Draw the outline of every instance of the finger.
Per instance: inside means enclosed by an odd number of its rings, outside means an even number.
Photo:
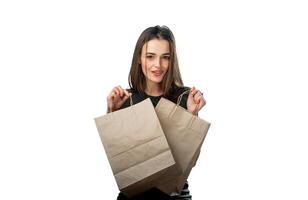
[[[113,108],[114,104],[114,101],[115,95],[113,91],[107,98],[107,104],[109,108]]]
[[[198,113],[199,109],[198,108],[198,104],[195,104],[195,107],[193,112],[194,114]]]
[[[203,97],[201,96],[200,95],[197,99],[198,105],[200,106],[204,104],[205,102]]]
[[[126,96],[130,96],[130,93],[125,89],[123,90]]]
[[[197,111],[198,105],[197,104],[194,104],[190,105],[191,106],[187,109],[192,113],[195,113]]]
[[[115,86],[110,93],[110,94],[115,93],[117,93],[117,90]]]
[[[194,86],[190,89],[190,93],[191,92],[195,91],[195,87]]]
[[[203,107],[206,103],[206,102],[204,98],[203,93],[200,91],[199,90],[200,94],[199,93],[202,105]]]
[[[119,95],[115,93],[113,93],[112,98],[112,102],[114,103],[118,101],[119,97]]]
[[[120,96],[121,94],[120,90],[117,86],[116,88],[115,86],[114,91],[117,96]]]
[[[113,97],[114,99],[114,92],[113,91],[107,96],[107,100],[112,100]]]
[[[124,89],[119,85],[118,87],[120,88],[121,92],[121,97],[124,97],[122,96],[127,95],[127,91]]]
[[[117,86],[117,88],[119,92],[120,97],[123,97],[123,88],[122,90],[121,86]]]
[[[199,110],[205,106],[205,103],[202,103],[200,106]]]
[[[193,98],[192,92],[189,92],[188,98],[190,99],[194,99]]]
[[[202,99],[203,106],[206,105],[206,101],[202,95],[203,98]]]
[[[199,91],[194,97],[195,104],[196,102],[199,106],[203,100],[203,97]]]
[[[192,90],[191,95],[192,93],[193,97],[195,96],[198,91],[199,90]]]
[[[199,101],[198,106],[198,110],[202,110],[201,109],[206,103],[205,99],[204,99],[202,95],[198,100]]]
[[[121,101],[124,102],[130,97],[125,95]]]
[[[125,93],[124,94],[124,89],[119,85],[118,87],[120,90],[121,97],[123,97]]]
[[[201,91],[198,91],[195,95],[195,97],[200,98],[198,97],[203,97]]]
[[[113,88],[110,92],[108,96],[113,95],[111,94],[115,92],[115,88]]]
[[[199,90],[195,90],[197,91],[194,91],[193,97],[194,97],[195,102],[197,102],[197,99],[201,96],[197,95],[199,94]]]

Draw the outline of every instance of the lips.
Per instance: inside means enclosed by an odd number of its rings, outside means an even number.
[[[153,74],[157,76],[159,76],[164,72],[160,71],[152,71]]]

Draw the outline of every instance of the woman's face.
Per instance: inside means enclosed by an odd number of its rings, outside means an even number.
[[[144,44],[142,48],[141,59],[142,60],[138,62],[141,62],[143,74],[145,75],[147,82],[147,83],[154,84],[159,84],[162,80],[168,69],[170,57],[169,43],[167,40],[161,39],[153,39]]]

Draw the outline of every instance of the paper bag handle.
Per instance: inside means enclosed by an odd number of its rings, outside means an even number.
[[[169,115],[169,117],[174,115],[175,112],[177,108],[177,106],[178,108],[182,99],[183,95],[190,92],[190,90],[187,90],[185,91],[180,95],[179,96],[177,101],[177,105],[173,107],[175,108],[173,110]],[[187,127],[191,127],[194,120],[195,120],[196,116],[194,115],[192,115],[187,125]]]
[[[181,101],[184,94],[189,93],[190,90],[188,90],[184,91],[181,95],[179,95],[177,102],[177,106],[179,106]]]
[[[130,100],[130,106],[134,105],[133,104],[132,96],[133,95],[129,96]]]
[[[169,115],[170,116],[172,116],[176,110],[177,107],[179,107],[181,101],[184,94],[189,93],[190,90],[188,90],[184,91],[181,95],[179,95],[177,102],[177,104]]]

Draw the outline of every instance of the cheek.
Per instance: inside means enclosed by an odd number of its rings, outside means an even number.
[[[151,62],[143,60],[142,63],[142,69],[145,70],[150,68],[151,64]]]
[[[169,65],[169,60],[162,60],[162,67],[165,69],[167,69]]]
[[[146,68],[143,64],[142,66],[142,70],[144,75],[146,74]]]
[[[166,72],[168,70],[169,66],[169,62],[167,60],[162,66],[164,71]]]
[[[146,76],[147,77],[149,73],[150,67],[149,68],[149,63],[145,64],[142,64],[142,69],[144,76]]]

